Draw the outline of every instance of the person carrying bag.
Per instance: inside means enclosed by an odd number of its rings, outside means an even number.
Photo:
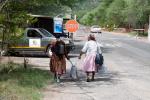
[[[101,47],[99,43],[96,42],[97,46],[97,51],[95,59],[95,63],[97,71],[98,73],[98,71],[102,66],[104,62],[104,58],[102,54],[101,48],[99,47]]]
[[[95,61],[96,55],[98,50],[97,49],[98,46],[100,49],[101,44],[97,43],[94,35],[92,34],[91,33],[88,37],[88,41],[86,42],[80,52],[80,54],[78,58],[81,59],[81,57],[84,53],[85,55],[85,57],[83,61],[83,69],[86,74],[87,80],[87,82],[94,81],[95,79],[95,72],[97,71],[97,67]],[[99,52],[101,55],[101,51],[99,48]]]
[[[66,49],[66,45],[64,41],[58,38],[57,39],[57,40],[53,42],[52,47],[51,45],[52,56],[50,60],[50,70],[54,75],[54,80],[59,83],[61,81],[60,79],[62,75],[66,73],[66,57],[69,61],[68,53],[67,55]]]

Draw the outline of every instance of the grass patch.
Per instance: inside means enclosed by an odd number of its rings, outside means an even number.
[[[148,32],[143,32],[145,33],[139,33],[138,36],[145,37],[149,36],[148,35]],[[134,31],[129,33],[131,36],[136,36],[137,34],[138,33]]]
[[[134,32],[130,32],[129,35],[134,36],[138,35],[137,34],[137,32],[133,31]]]
[[[22,65],[16,64],[9,64],[5,65],[0,65],[0,100],[40,100],[41,96],[40,90],[44,87],[51,81],[52,81],[52,78],[49,72],[50,71],[46,71],[38,69],[32,68],[24,69]]]

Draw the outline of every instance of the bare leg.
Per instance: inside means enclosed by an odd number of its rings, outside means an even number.
[[[56,74],[56,82],[59,83],[60,81],[60,79],[61,75],[57,73]]]
[[[99,68],[99,64],[96,64],[96,72],[98,72]]]
[[[90,72],[86,72],[87,74],[87,82],[90,82],[90,77],[89,76]]]
[[[56,73],[55,72],[54,75],[54,81],[57,77]]]
[[[92,75],[92,81],[94,81],[95,72],[93,70]]]

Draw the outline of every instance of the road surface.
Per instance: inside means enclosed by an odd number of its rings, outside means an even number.
[[[108,69],[104,72],[98,73],[96,76],[96,80],[93,82],[86,82],[85,74],[82,70],[82,63],[84,58],[83,56],[81,60],[78,60],[76,56],[72,57],[71,60],[75,63],[78,68],[79,80],[74,82],[70,80],[69,75],[69,73],[62,78],[62,83],[58,84],[54,84],[50,85],[43,90],[44,97],[42,98],[45,100],[149,100],[150,98],[150,43],[144,42],[128,36],[127,35],[113,34],[105,32],[101,35],[96,35],[97,41],[102,43],[104,47],[103,51],[105,62],[104,66]],[[86,38],[89,33],[86,29],[83,28],[77,32],[75,41],[78,46],[74,52],[73,53],[74,55],[78,55],[80,50],[85,42]],[[68,64],[68,71],[70,70],[69,63]],[[85,41],[80,41],[80,39],[84,40]]]

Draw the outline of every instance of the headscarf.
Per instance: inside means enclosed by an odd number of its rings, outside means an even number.
[[[90,34],[88,37],[88,41],[91,40],[96,41],[94,34]]]

